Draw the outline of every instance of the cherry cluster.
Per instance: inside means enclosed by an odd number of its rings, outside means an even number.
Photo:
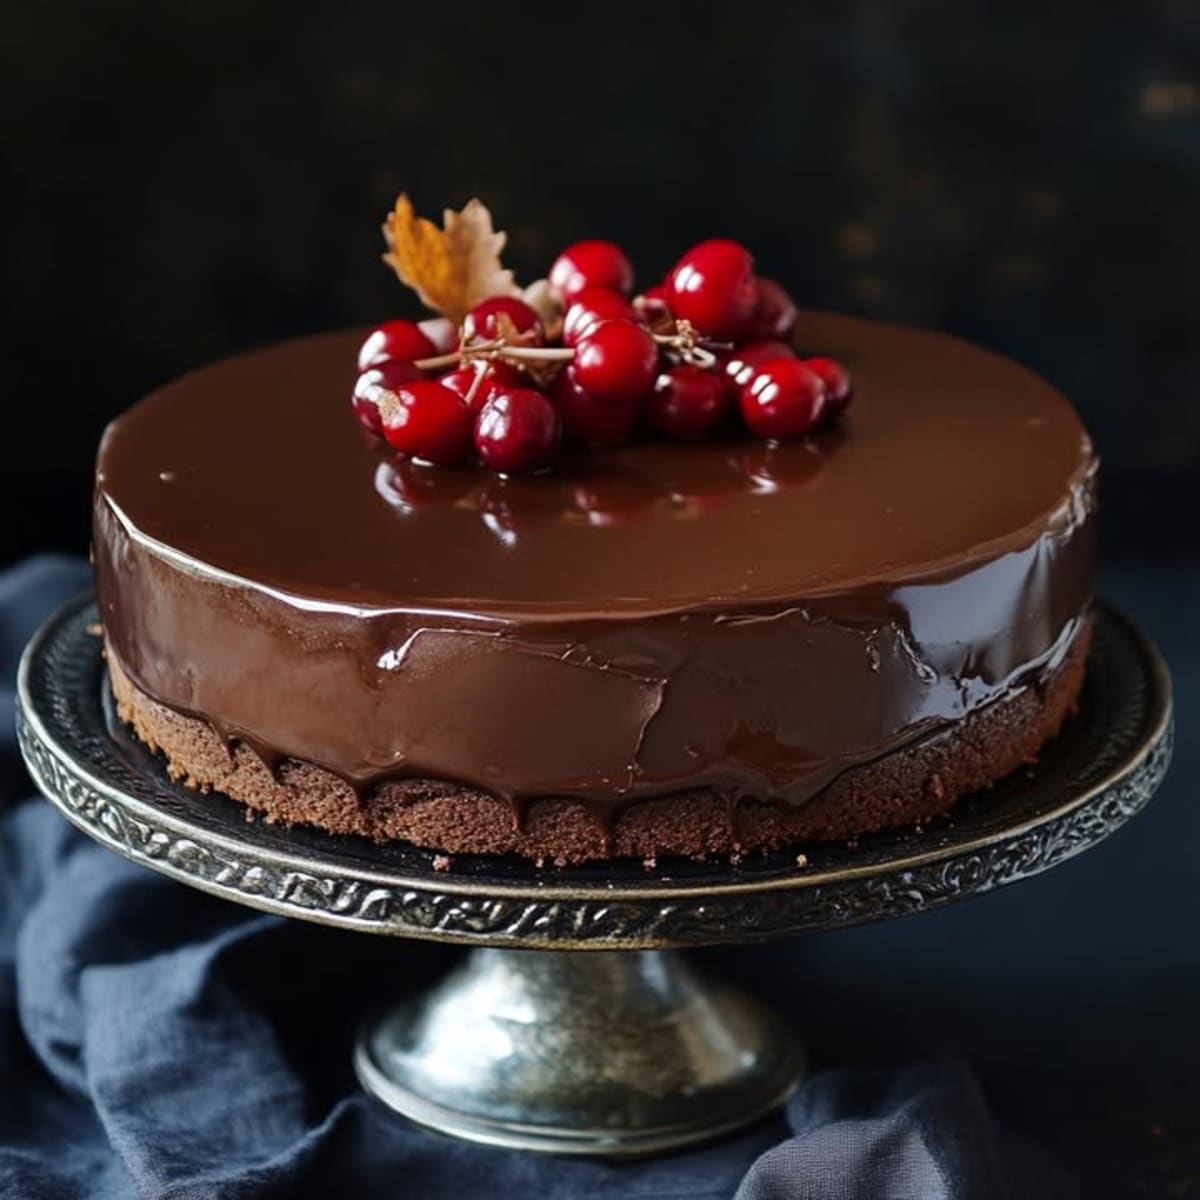
[[[829,425],[851,401],[851,381],[843,365],[827,357],[799,359],[790,344],[797,308],[780,284],[756,274],[750,252],[732,240],[704,241],[687,252],[659,284],[634,297],[634,272],[626,254],[611,241],[582,241],[566,249],[553,264],[546,286],[552,308],[544,315],[517,296],[495,296],[476,304],[459,327],[442,318],[419,322],[392,320],[375,329],[361,347],[352,402],[361,422],[405,455],[437,465],[458,465],[474,456],[486,467],[505,474],[543,470],[553,465],[564,441],[590,446],[618,446],[640,434],[694,440],[717,433],[738,414],[749,430],[763,439],[799,438]]]

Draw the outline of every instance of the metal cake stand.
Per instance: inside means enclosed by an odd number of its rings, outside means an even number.
[[[434,855],[420,850],[247,821],[244,808],[216,794],[200,795],[170,782],[160,761],[127,733],[113,715],[90,594],[65,606],[32,639],[20,667],[18,730],[27,764],[41,790],[83,832],[128,858],[227,899],[274,913],[374,933],[465,943],[475,947],[457,971],[430,993],[403,1001],[364,1022],[355,1051],[356,1070],[366,1089],[404,1116],[450,1134],[512,1148],[597,1155],[645,1154],[709,1138],[752,1121],[787,1097],[804,1070],[800,1044],[789,1029],[750,997],[697,976],[673,948],[717,943],[739,943],[917,913],[984,892],[1055,866],[1113,833],[1145,804],[1165,774],[1172,748],[1169,675],[1153,646],[1124,618],[1100,606],[1080,711],[1032,769],[956,806],[952,817],[923,830],[864,838],[852,846],[809,846],[802,866],[795,852],[729,863],[618,864],[553,870],[512,858],[456,858],[450,871],[434,869]]]

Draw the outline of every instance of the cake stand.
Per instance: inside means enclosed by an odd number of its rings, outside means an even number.
[[[783,1100],[803,1074],[801,1046],[787,1026],[746,995],[698,976],[674,948],[751,941],[923,912],[1055,867],[1113,832],[1144,805],[1165,774],[1172,746],[1169,675],[1153,646],[1124,618],[1101,605],[1080,710],[1038,765],[957,806],[952,816],[923,830],[865,838],[850,846],[814,846],[741,863],[622,863],[554,870],[510,858],[456,858],[450,868],[425,851],[247,821],[244,808],[217,795],[198,795],[169,781],[163,765],[114,720],[91,595],[65,605],[35,636],[21,661],[17,728],[26,762],[42,792],[83,832],[128,858],[227,899],[274,913],[366,932],[473,945],[461,966],[431,993],[409,997],[364,1021],[354,1053],[359,1079],[382,1103],[424,1125],[479,1142],[534,1150],[596,1155],[645,1154],[716,1136],[751,1121]]]

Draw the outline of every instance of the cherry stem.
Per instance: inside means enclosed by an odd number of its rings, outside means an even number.
[[[453,365],[459,366],[474,362],[498,359],[518,363],[522,361],[568,362],[574,358],[574,351],[568,348],[523,346],[510,344],[501,338],[462,346],[454,352],[417,360],[412,364],[420,370],[427,371]],[[695,329],[687,321],[680,321],[675,333],[651,333],[655,343],[677,351],[683,361],[705,369],[710,369],[717,365],[717,357],[709,347],[701,344]],[[718,349],[726,348],[720,343],[708,343]]]
[[[567,348],[524,347],[509,344],[499,339],[462,346],[456,351],[444,355],[416,360],[413,365],[420,370],[432,370],[451,365],[464,365],[470,362],[497,359],[508,361],[569,361],[573,356],[573,351]]]
[[[415,360],[412,365],[421,371],[435,370],[446,366],[461,365],[463,356],[458,350],[451,353]]]
[[[717,358],[709,346],[721,349],[727,348],[723,343],[711,343],[707,346],[700,344],[698,332],[691,323],[685,320],[681,320],[676,323],[676,332],[669,334],[651,334],[658,344],[667,346],[677,351],[684,362],[705,369],[711,369],[717,365]]]
[[[475,364],[475,376],[464,398],[464,402],[468,409],[473,409],[473,403],[490,369],[490,364],[483,360],[478,360]]]
[[[517,360],[542,361],[570,361],[574,355],[574,351],[568,348],[540,347],[527,347],[507,345],[503,345],[498,352],[503,357]]]
[[[677,351],[684,362],[694,365],[703,369],[710,369],[717,365],[716,355],[709,350],[680,335],[667,335],[653,334],[655,341]]]

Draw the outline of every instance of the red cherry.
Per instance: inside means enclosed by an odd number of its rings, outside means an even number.
[[[649,425],[659,433],[673,438],[693,438],[704,437],[716,428],[729,410],[731,399],[729,384],[721,375],[688,364],[680,364],[658,375],[653,391],[645,402],[644,409]]]
[[[579,294],[567,310],[563,324],[562,339],[565,346],[572,348],[601,321],[615,319],[639,321],[639,313],[625,297],[613,291],[605,289],[591,289]]]
[[[748,427],[760,437],[778,439],[803,436],[816,428],[824,414],[826,403],[825,385],[817,374],[797,359],[779,359],[763,365],[751,381],[741,392],[741,411]]]
[[[647,289],[641,294],[634,298],[633,304],[639,318],[653,329],[661,322],[669,321],[671,316],[666,299],[666,289],[661,285],[656,285]]]
[[[403,320],[393,320],[384,323],[374,329],[361,346],[358,357],[358,369],[363,371],[384,361],[395,360],[410,362],[435,355],[437,351],[435,344],[414,322]]]
[[[465,459],[470,450],[472,421],[470,411],[451,390],[434,381],[422,380],[405,384],[396,390],[394,399],[384,397],[379,404],[384,436],[393,447],[405,454],[439,465],[454,465]]]
[[[377,405],[374,401],[363,398],[358,395],[356,390],[352,397],[352,406],[361,424],[371,433],[381,435],[383,428]]]
[[[797,314],[796,306],[784,288],[773,280],[759,276],[755,281],[756,301],[755,311],[745,336],[752,341],[778,339],[787,340],[794,330]]]
[[[748,343],[723,356],[724,369],[727,376],[738,389],[749,383],[759,367],[768,362],[796,357],[794,350],[786,343],[779,341],[762,341]]]
[[[464,323],[464,335],[467,341],[475,339],[489,341],[499,337],[497,318],[501,313],[511,321],[519,335],[528,335],[521,340],[527,345],[541,343],[543,332],[540,319],[536,311],[522,300],[511,296],[494,296],[478,304],[468,313]]]
[[[474,430],[474,444],[480,459],[487,466],[499,472],[512,473],[535,471],[551,466],[556,456],[561,436],[560,419],[552,404],[542,393],[529,387],[499,391],[487,401],[476,420]]]
[[[625,295],[632,293],[634,278],[633,267],[625,253],[614,243],[601,240],[586,240],[574,244],[562,252],[552,265],[548,278],[550,290],[564,305],[568,305],[583,291],[593,288],[601,288]]]
[[[527,378],[512,365],[501,361],[485,363],[486,377],[476,390],[470,405],[471,415],[477,415],[489,398],[499,389],[524,386]],[[469,363],[441,376],[436,382],[448,388],[465,402],[477,378],[477,368]]]
[[[820,377],[825,386],[827,398],[827,409],[825,415],[826,420],[835,419],[849,404],[853,397],[852,381],[849,372],[840,362],[827,357],[815,357],[804,360],[805,365]]]
[[[380,390],[395,391],[403,385],[423,378],[421,371],[410,363],[397,360],[386,360],[362,372],[356,380],[351,397],[352,405],[362,424],[373,433],[382,434],[383,426],[378,406]]]
[[[575,375],[580,385],[599,400],[639,402],[649,391],[658,371],[658,345],[643,327],[631,321],[618,319],[606,321],[595,326],[576,344],[574,361]]]
[[[756,290],[753,259],[747,250],[736,242],[724,238],[703,242],[689,250],[671,271],[666,281],[668,307],[676,319],[689,321],[701,333],[714,338],[733,339],[742,336],[753,317],[758,298]]]
[[[578,442],[594,446],[619,444],[629,440],[638,415],[638,398],[601,399],[581,386],[573,365],[568,365],[555,380],[551,395],[560,416],[566,436]]]

